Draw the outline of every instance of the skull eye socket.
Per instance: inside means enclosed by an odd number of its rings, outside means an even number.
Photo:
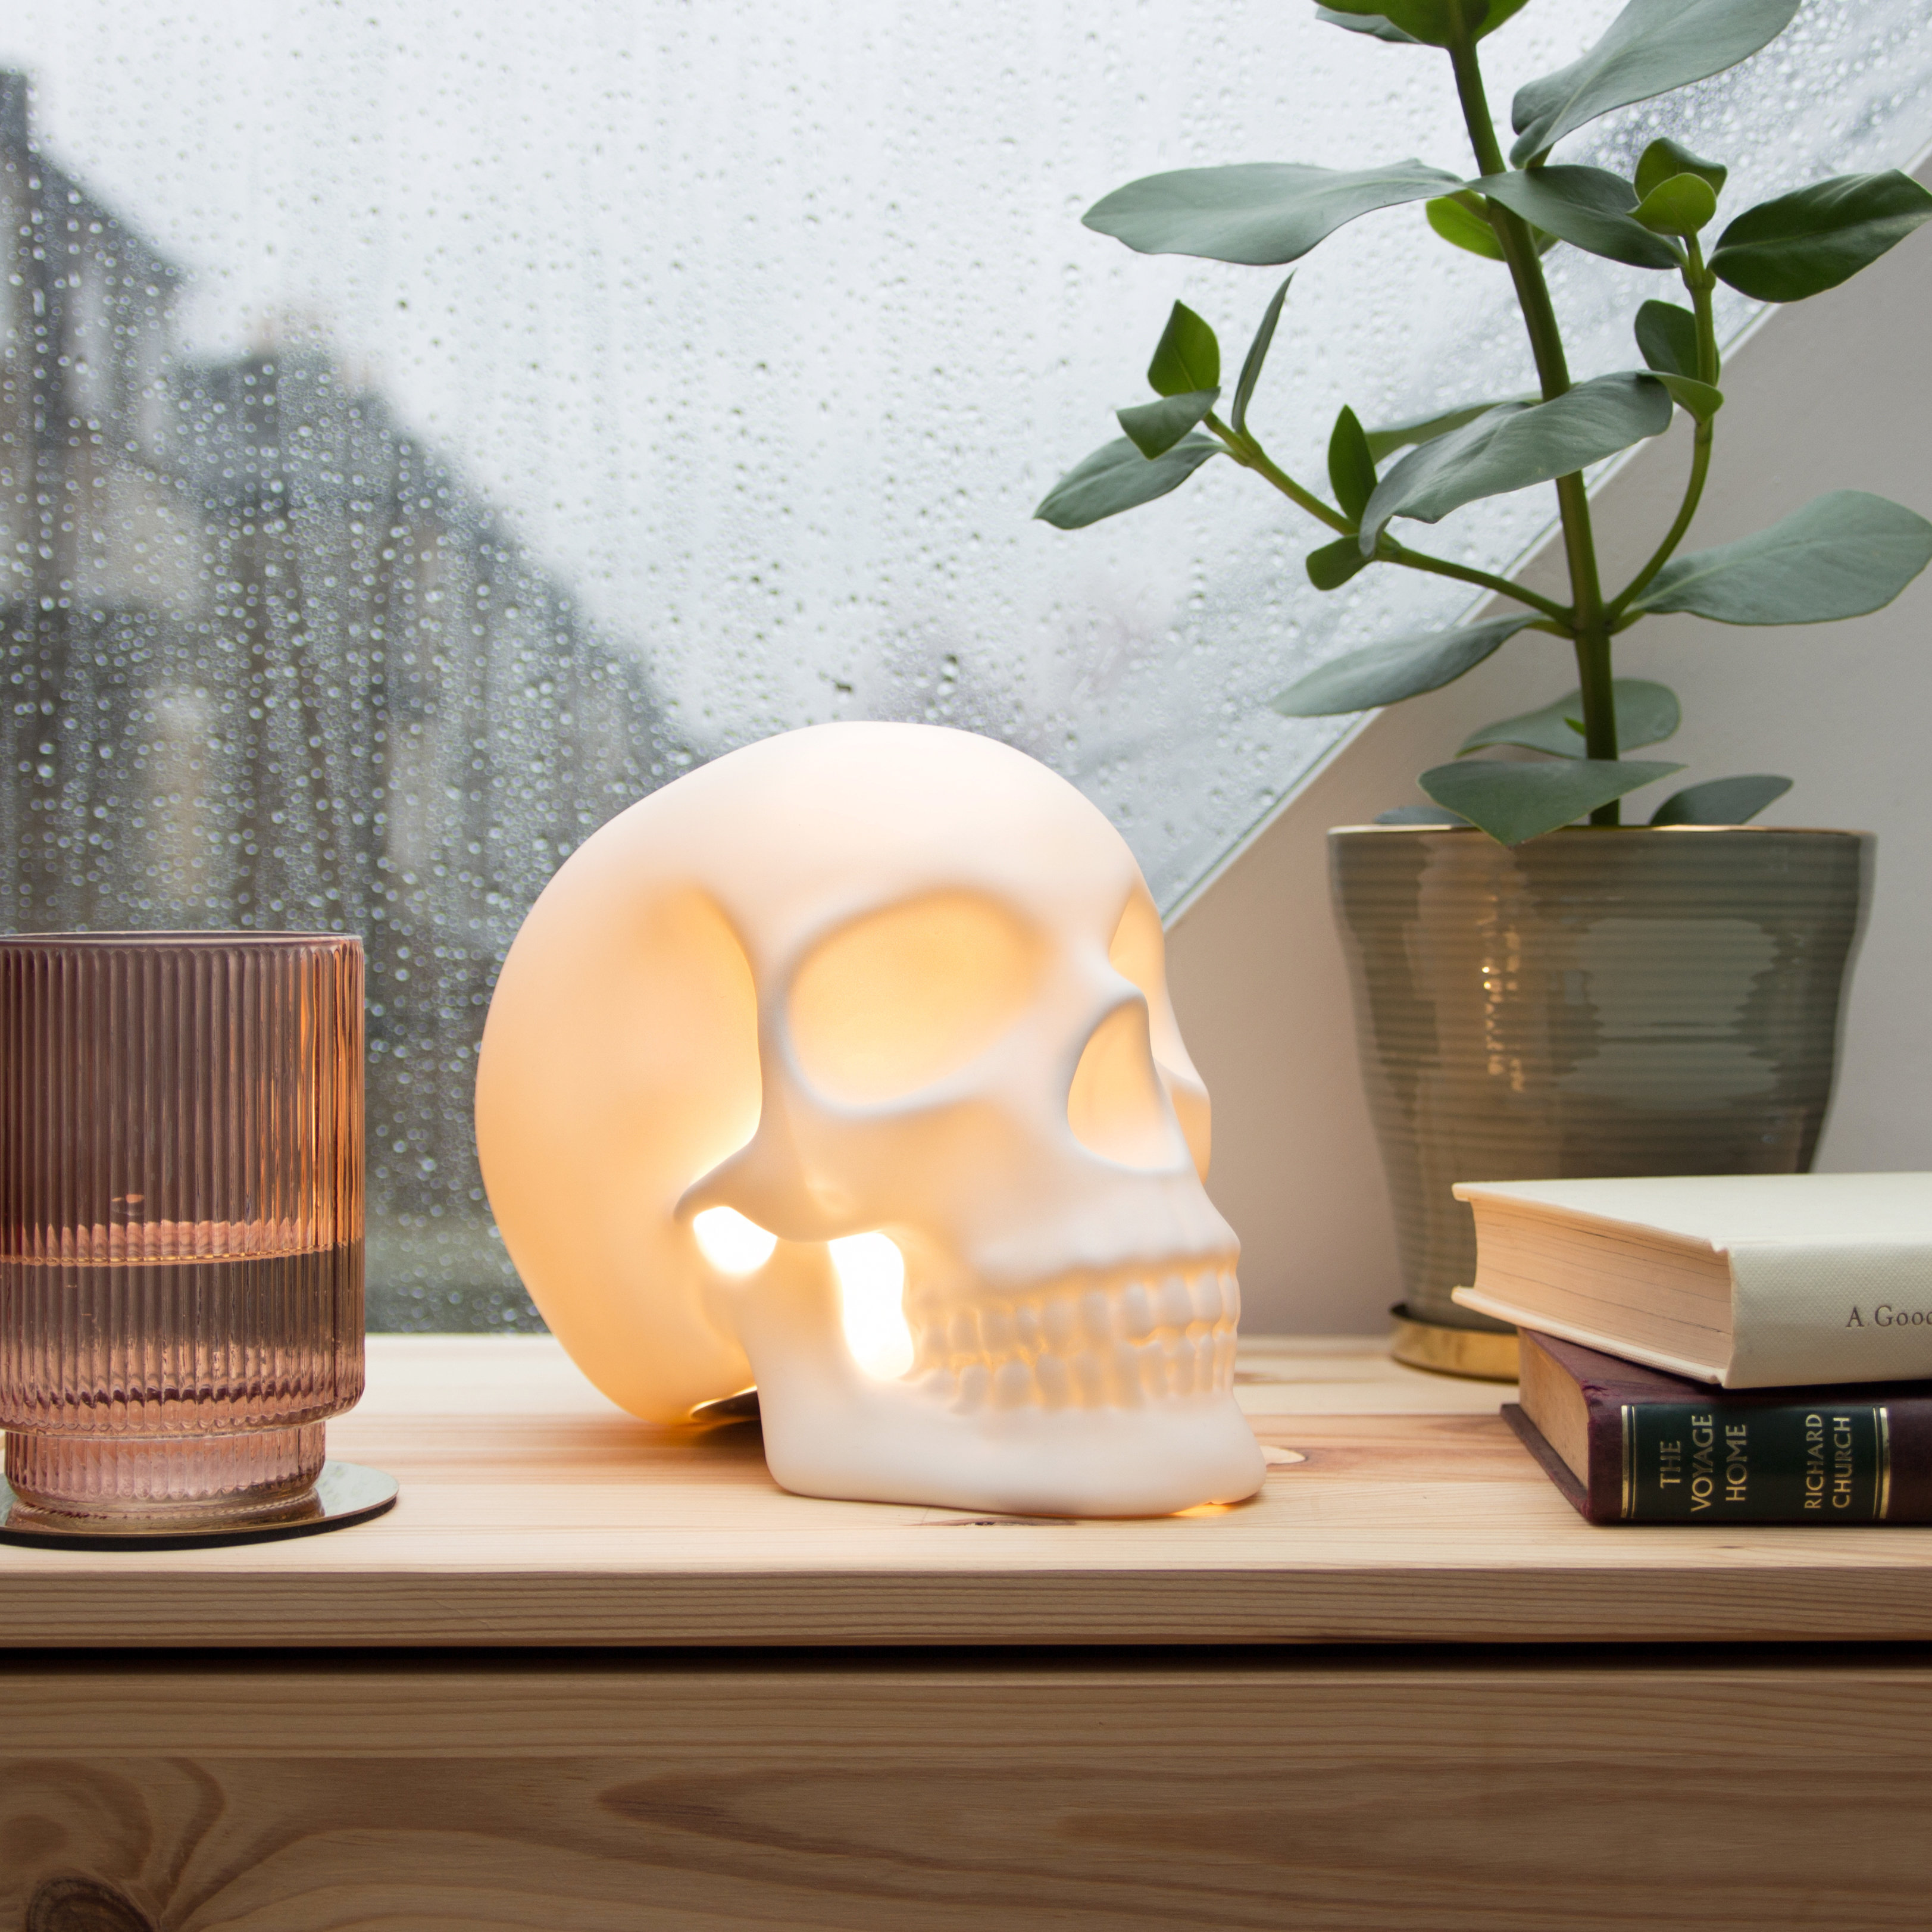
[[[1206,1178],[1211,1136],[1210,1109],[1206,1094],[1182,1041],[1166,988],[1164,932],[1159,914],[1144,889],[1136,892],[1124,910],[1109,946],[1109,962],[1115,970],[1138,988],[1147,1001],[1149,1040],[1154,1064],[1186,1140],[1198,1174]]]
[[[1151,1003],[1165,981],[1164,935],[1159,914],[1149,896],[1137,890],[1124,910],[1109,944],[1109,962],[1116,970],[1136,986]]]
[[[1166,1072],[1191,1067],[1172,1016],[1166,990],[1164,932],[1160,916],[1150,897],[1138,891],[1124,909],[1109,944],[1109,961],[1114,970],[1138,987],[1148,1002],[1150,1046],[1155,1063]]]
[[[1012,915],[993,902],[964,892],[930,892],[858,920],[830,935],[811,953],[794,977],[788,1003],[792,1042],[802,1072],[823,1094],[840,1102],[864,1105],[894,1100],[929,1085],[964,1066],[995,1042],[1035,996],[1043,959],[1040,941]]]
[[[1118,1006],[1104,1017],[1088,1040],[1075,1071],[1067,1101],[1068,1121],[1076,1138],[1090,1151],[1126,1167],[1154,1172],[1180,1166],[1187,1154],[1150,1052],[1144,1009],[1137,1004]]]

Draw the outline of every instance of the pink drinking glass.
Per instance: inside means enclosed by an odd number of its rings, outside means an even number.
[[[72,1519],[218,1522],[302,1511],[324,1462],[326,1418],[351,1407],[363,1390],[363,958],[359,939],[340,934],[213,932],[24,935],[0,938],[0,1411],[8,1480],[27,1507]]]

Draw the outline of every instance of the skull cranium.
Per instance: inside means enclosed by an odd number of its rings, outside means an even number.
[[[1150,1514],[1252,1494],[1264,1466],[1232,1396],[1237,1241],[1204,1192],[1208,1108],[1167,1001],[1160,921],[1130,853],[1102,814],[1048,768],[986,738],[929,726],[846,723],[792,732],[729,754],[638,803],[586,841],[544,890],[503,967],[478,1062],[477,1135],[493,1207],[511,1254],[553,1330],[593,1382],[636,1414],[668,1422],[756,1382],[772,1474],[798,1492],[1050,1514]]]

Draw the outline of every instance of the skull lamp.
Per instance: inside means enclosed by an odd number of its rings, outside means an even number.
[[[550,1329],[593,1383],[635,1414],[668,1424],[755,1384],[772,1476],[800,1494],[1050,1514],[1152,1514],[1252,1494],[1264,1464],[1232,1392],[1238,1302],[1236,1239],[1204,1191],[1209,1107],[1171,1012],[1159,917],[1129,849],[1099,810],[1047,767],[989,739],[925,725],[845,722],[776,736],[715,760],[640,802],[598,830],[560,868],[524,922],[499,978],[480,1052],[476,1132],[491,1205],[512,1256]]]

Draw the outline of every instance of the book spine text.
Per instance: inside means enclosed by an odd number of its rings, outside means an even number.
[[[1730,1407],[1689,1402],[1622,1405],[1622,1518],[1636,1522],[1868,1523],[1885,1520],[1890,1503],[1890,1418],[1886,1405],[1870,1402]]]

